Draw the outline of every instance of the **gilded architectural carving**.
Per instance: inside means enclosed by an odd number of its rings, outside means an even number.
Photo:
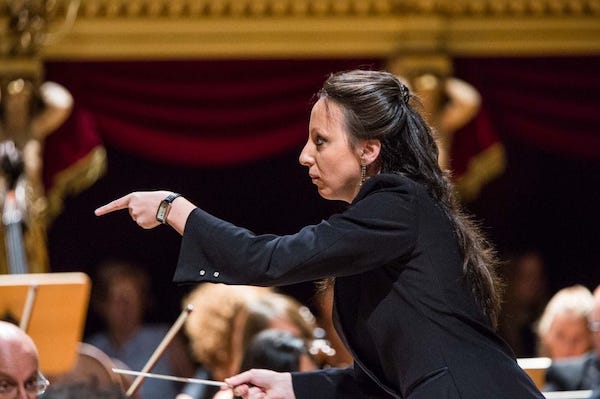
[[[383,56],[409,52],[441,52],[453,55],[501,55],[584,54],[600,52],[600,0],[249,0],[54,0],[45,2],[52,5],[51,18],[46,22],[49,34],[63,30],[75,8],[76,16],[68,33],[44,50],[43,57],[48,58],[240,58]],[[0,8],[0,50],[6,55],[11,5],[35,0],[7,0]]]
[[[402,16],[414,14],[423,15],[466,16],[507,16],[520,15],[543,16],[600,15],[600,1],[596,0],[412,0],[81,0],[82,17],[89,18],[144,17],[187,17],[191,18],[204,17],[272,17],[276,16],[305,17],[326,16],[330,17],[341,16],[388,16],[393,15]],[[64,10],[69,1],[59,0],[57,6]]]

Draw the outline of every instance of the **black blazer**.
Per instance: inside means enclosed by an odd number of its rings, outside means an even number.
[[[493,331],[462,276],[462,257],[451,224],[443,211],[422,186],[408,178],[398,175],[382,174],[368,180],[347,210],[315,225],[305,227],[296,234],[284,236],[258,235],[212,216],[200,209],[194,210],[185,225],[175,282],[207,281],[231,284],[282,285],[335,276],[334,301],[334,321],[338,332],[354,356],[354,368],[292,374],[297,399],[344,397],[388,397],[418,399],[459,398],[477,399],[514,398],[543,398],[530,379],[517,364],[511,350]]]

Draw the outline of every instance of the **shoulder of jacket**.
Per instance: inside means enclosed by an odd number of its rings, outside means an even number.
[[[412,197],[420,194],[417,193],[425,193],[424,187],[408,177],[398,174],[379,174],[368,179],[363,185],[352,203],[355,203],[375,193],[392,193]]]

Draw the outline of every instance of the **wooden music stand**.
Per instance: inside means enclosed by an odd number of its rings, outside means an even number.
[[[551,358],[545,357],[537,357],[533,358],[518,358],[517,361],[518,363],[524,370],[534,382],[538,389],[542,390],[546,382],[546,371],[550,366],[552,362]]]
[[[91,283],[89,277],[85,273],[74,272],[70,273],[19,274],[0,275],[0,317],[12,317],[19,321],[25,317],[27,319],[26,328],[22,327],[35,342],[40,354],[40,370],[47,375],[56,375],[66,372],[74,366],[83,332],[89,301]]]

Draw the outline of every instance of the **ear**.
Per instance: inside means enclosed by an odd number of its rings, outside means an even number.
[[[379,139],[369,139],[362,142],[359,147],[359,152],[361,163],[365,165],[369,165],[373,163],[379,156],[381,148],[381,143]]]

